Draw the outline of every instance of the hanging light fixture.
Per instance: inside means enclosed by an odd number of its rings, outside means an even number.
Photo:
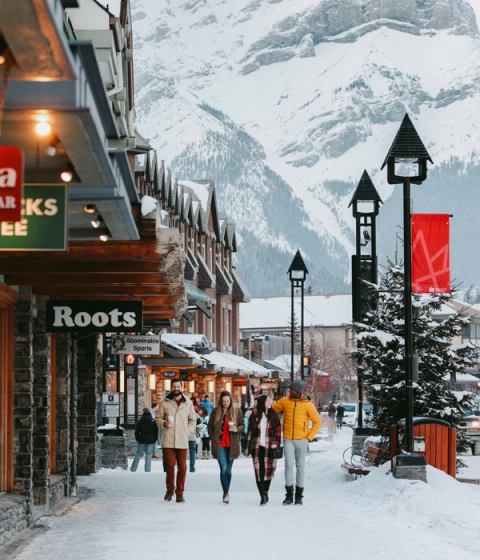
[[[99,215],[98,214],[96,218],[92,218],[91,223],[92,227],[96,229],[97,229],[101,226],[103,222],[103,218]]]
[[[74,172],[73,166],[70,164],[68,164],[65,169],[61,171],[60,176],[61,180],[65,183],[69,183],[73,180]]]
[[[83,211],[88,214],[92,214],[95,213],[96,209],[96,206],[93,204],[88,204],[83,207]]]
[[[54,135],[49,142],[45,152],[49,157],[53,157],[57,155],[58,150],[60,143],[58,136]]]
[[[44,137],[49,136],[52,130],[52,127],[48,120],[45,116],[41,116],[35,126],[35,131],[38,136]]]
[[[8,47],[3,37],[0,36],[0,65],[2,65],[6,63],[7,59],[7,55]]]

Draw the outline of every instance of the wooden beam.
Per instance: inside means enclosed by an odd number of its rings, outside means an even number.
[[[51,283],[53,284],[36,284],[32,286],[33,292],[38,295],[60,296],[58,295],[73,296],[77,295],[85,297],[91,295],[98,295],[100,294],[114,296],[127,296],[131,298],[144,295],[149,296],[182,297],[182,286],[177,287],[161,285],[145,286],[140,283],[136,285],[100,285],[88,284],[74,285]]]
[[[0,273],[5,274],[28,273],[42,274],[47,273],[54,273],[58,271],[67,272],[136,272],[140,273],[147,272],[161,272],[164,267],[164,263],[157,258],[149,260],[127,259],[81,261],[73,260],[65,260],[65,262],[45,260],[27,260],[0,261]]]
[[[44,284],[90,284],[94,285],[98,284],[121,285],[160,285],[169,286],[173,279],[162,273],[124,272],[110,273],[112,272],[46,272],[42,273],[41,277],[34,273],[16,273],[5,275],[6,283],[12,285],[33,285],[41,283]]]

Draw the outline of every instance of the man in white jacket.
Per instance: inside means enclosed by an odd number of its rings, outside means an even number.
[[[185,501],[184,492],[187,468],[187,451],[189,447],[189,435],[196,427],[196,418],[193,403],[182,393],[182,381],[173,381],[171,393],[166,397],[157,414],[157,419],[164,426],[162,441],[162,447],[165,459],[166,473],[166,485],[167,489],[164,499],[169,502],[176,493],[176,501],[180,503]],[[177,473],[175,482],[175,467],[177,467]]]

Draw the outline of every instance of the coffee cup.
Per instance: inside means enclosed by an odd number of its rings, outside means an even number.
[[[169,427],[172,427],[174,423],[174,416],[170,415],[167,418],[168,423]]]

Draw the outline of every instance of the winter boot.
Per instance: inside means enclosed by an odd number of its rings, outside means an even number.
[[[303,488],[296,486],[295,493],[295,505],[303,505],[303,492],[304,488]]]
[[[293,486],[286,486],[286,494],[285,498],[283,502],[283,505],[289,505],[293,504],[293,494],[294,490]]]
[[[268,495],[266,494],[262,494],[261,497],[260,506],[266,505],[268,502]]]

